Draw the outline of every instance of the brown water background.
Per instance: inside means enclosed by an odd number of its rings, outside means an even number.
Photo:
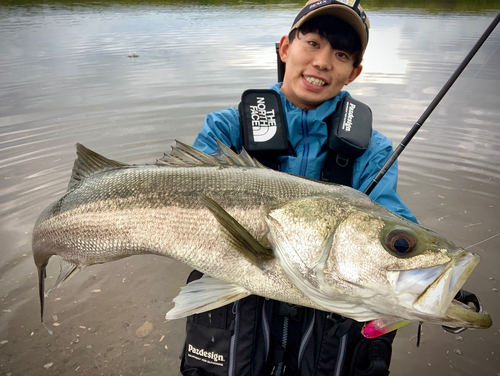
[[[31,231],[40,211],[65,192],[75,156],[74,143],[81,143],[110,158],[129,163],[150,163],[170,149],[175,139],[191,144],[208,112],[238,105],[243,89],[268,87],[276,81],[276,56],[273,44],[287,32],[302,2],[257,1],[42,2],[0,0],[0,375],[176,375],[183,338],[183,321],[164,322],[164,315],[172,306],[171,301],[186,278],[189,268],[162,257],[142,256],[87,268],[46,299],[46,323],[53,336],[39,322],[36,270],[31,255]],[[482,260],[464,287],[478,294],[494,322],[493,327],[483,331],[468,330],[457,336],[431,325],[424,325],[421,348],[415,348],[416,323],[401,329],[394,344],[391,375],[500,375],[500,235],[500,29],[496,29],[400,158],[399,192],[421,223],[480,255]],[[362,75],[348,88],[352,95],[372,107],[375,127],[398,144],[500,10],[500,1],[362,1],[371,21],[371,32]],[[139,338],[135,331],[147,321],[154,325],[148,336]],[[48,285],[58,274],[58,262],[50,262]]]

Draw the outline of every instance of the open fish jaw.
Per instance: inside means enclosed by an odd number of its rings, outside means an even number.
[[[485,312],[476,312],[473,308],[455,300],[454,299],[448,308],[445,314],[445,319],[443,325],[451,327],[460,328],[487,329],[492,326],[492,320],[490,315]]]
[[[412,306],[419,311],[433,315],[443,316],[454,297],[470,275],[479,261],[479,256],[473,254],[465,250],[461,255],[449,263],[443,272],[425,291],[422,295],[421,294]]]
[[[388,272],[392,281],[394,291],[400,303],[409,310],[414,310],[417,315],[433,316],[437,319],[442,318],[447,321],[447,314],[454,297],[466,281],[479,261],[479,256],[464,250],[459,250],[458,255],[445,265],[439,265],[429,268],[410,270],[406,270],[398,272],[392,271]],[[456,317],[458,315],[456,307],[451,310]],[[467,317],[471,316],[467,313]]]

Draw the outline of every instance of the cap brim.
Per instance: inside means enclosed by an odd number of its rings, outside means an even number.
[[[368,40],[367,39],[367,33],[365,25],[362,21],[359,16],[355,11],[348,7],[344,5],[333,4],[331,5],[324,6],[310,12],[303,17],[292,26],[291,30],[296,29],[303,25],[307,21],[322,15],[329,15],[334,16],[346,22],[352,26],[360,38],[361,39],[362,51],[364,52],[366,48]]]

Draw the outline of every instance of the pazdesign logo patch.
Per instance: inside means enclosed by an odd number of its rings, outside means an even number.
[[[353,124],[352,122],[354,117],[354,110],[356,107],[356,105],[352,103],[349,103],[349,105],[344,116],[344,121],[342,127],[342,129],[346,131],[346,132],[350,132],[351,128]]]
[[[215,352],[210,352],[203,349],[199,349],[194,347],[190,343],[188,346],[188,356],[197,360],[214,365],[223,367],[225,360],[223,356]]]

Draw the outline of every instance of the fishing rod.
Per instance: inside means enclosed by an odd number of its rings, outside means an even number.
[[[413,126],[409,132],[404,138],[378,173],[365,190],[364,193],[369,195],[373,190],[388,170],[400,155],[411,140],[451,87],[459,76],[500,21],[500,11],[495,18],[476,43],[472,49],[446,83],[425,111]]]

